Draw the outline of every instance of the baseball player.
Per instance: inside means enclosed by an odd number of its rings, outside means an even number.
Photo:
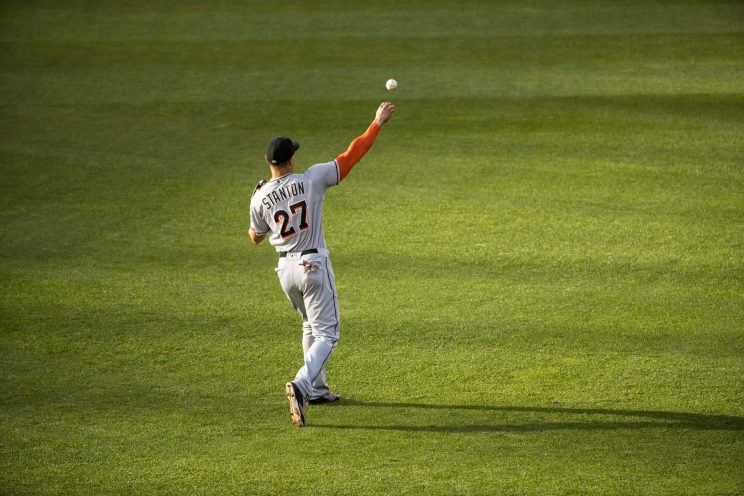
[[[276,269],[282,289],[302,318],[304,363],[292,381],[286,383],[285,390],[289,403],[293,426],[302,427],[305,423],[305,410],[308,402],[331,402],[340,400],[339,396],[330,390],[326,381],[325,365],[339,340],[339,311],[335,280],[323,232],[322,215],[323,200],[327,189],[340,183],[372,146],[380,129],[392,116],[396,106],[389,102],[383,102],[377,110],[373,121],[364,133],[352,141],[347,150],[332,161],[313,165],[303,173],[294,173],[294,155],[301,145],[287,137],[276,137],[267,142],[265,158],[270,166],[271,180],[258,182],[250,202],[250,239],[257,245],[266,237],[279,254],[279,261]]]

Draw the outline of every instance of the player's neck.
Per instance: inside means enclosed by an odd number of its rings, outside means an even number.
[[[290,163],[280,167],[272,166],[271,169],[272,175],[271,179],[273,180],[291,173],[293,173],[294,165],[291,161]]]

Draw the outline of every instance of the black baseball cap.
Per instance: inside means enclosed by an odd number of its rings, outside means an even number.
[[[266,158],[271,164],[276,165],[284,163],[288,161],[300,147],[299,143],[296,142],[287,137],[280,136],[271,139],[266,146]]]

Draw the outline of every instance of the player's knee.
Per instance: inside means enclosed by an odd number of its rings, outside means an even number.
[[[319,342],[323,343],[331,348],[335,348],[338,341],[338,333],[314,333],[315,343]]]

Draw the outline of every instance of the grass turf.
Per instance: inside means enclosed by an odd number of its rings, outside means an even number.
[[[0,222],[0,374],[0,493],[34,494],[738,494],[744,487],[744,260],[744,9],[735,2],[489,2],[485,1],[307,2],[67,2],[4,2],[0,9]],[[267,169],[261,159],[266,139],[281,132],[300,140],[299,168],[335,157],[369,123],[380,100],[393,98],[399,110],[368,156],[326,200],[326,229],[341,296],[342,340],[328,368],[332,384],[346,399],[339,405],[310,408],[307,429],[291,428],[282,387],[300,365],[300,330],[272,271],[276,257],[268,247],[251,248],[246,235],[249,191]],[[401,86],[393,95],[383,89],[390,76]]]

